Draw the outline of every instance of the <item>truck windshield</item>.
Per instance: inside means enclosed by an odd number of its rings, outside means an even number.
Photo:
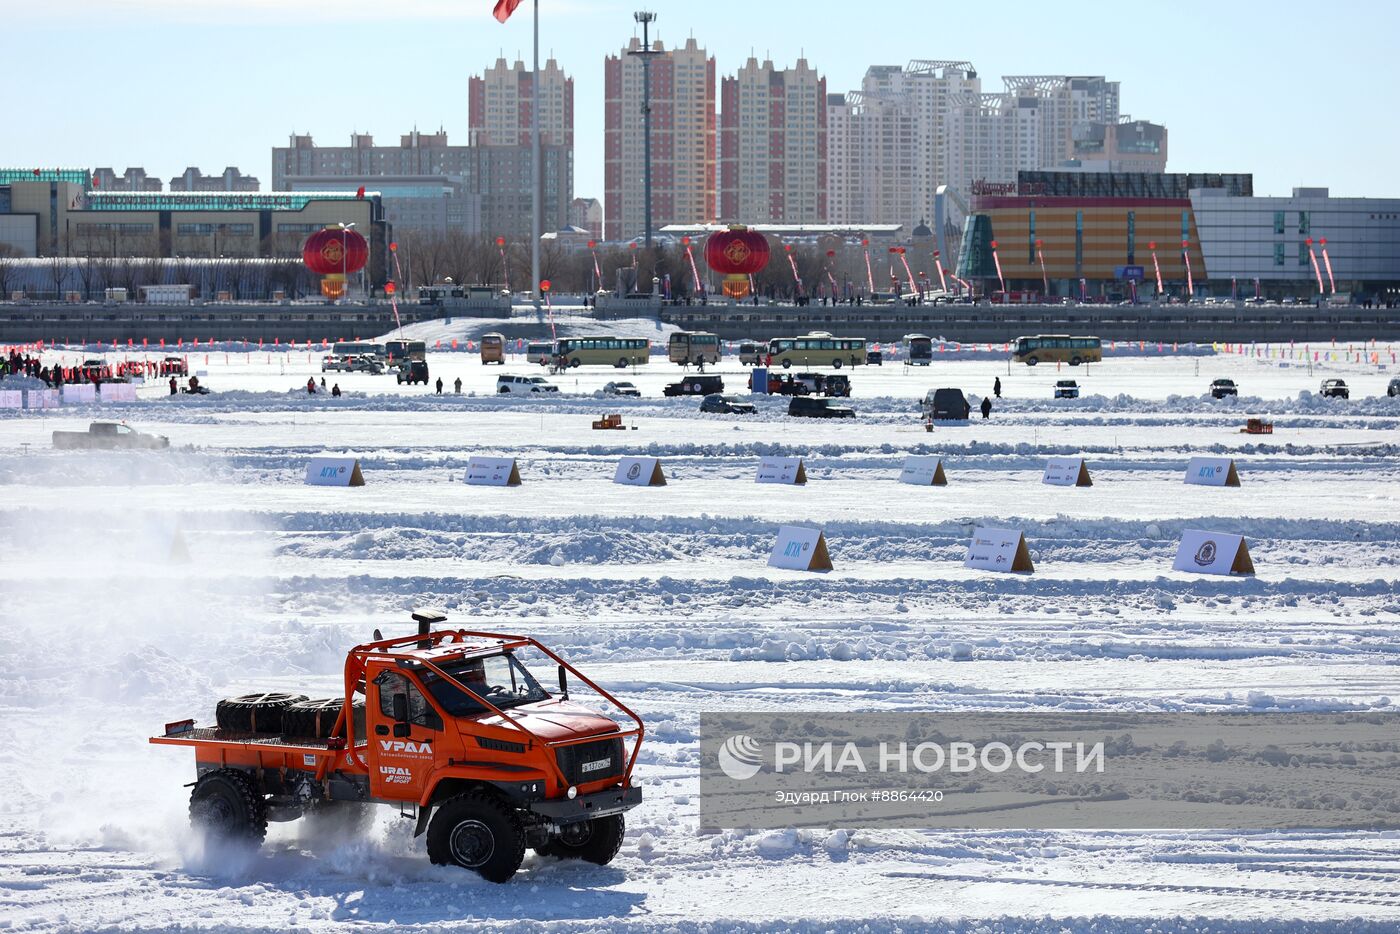
[[[500,710],[549,699],[549,695],[523,665],[509,653],[482,658],[458,659],[438,666]],[[485,712],[487,708],[456,685],[432,672],[426,672],[423,677],[424,685],[441,707],[451,716],[471,716]]]

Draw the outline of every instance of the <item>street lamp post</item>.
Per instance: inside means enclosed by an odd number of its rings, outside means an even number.
[[[641,49],[633,50],[627,54],[640,56],[643,69],[643,99],[642,110],[644,125],[644,221],[645,243],[649,250],[653,245],[652,210],[652,171],[650,91],[649,68],[650,57],[658,53],[650,48],[649,37],[649,24],[655,21],[657,14],[649,11],[639,11],[634,14],[634,20],[641,24],[643,33]]]
[[[342,279],[345,291],[342,297],[342,303],[348,302],[349,289],[348,282],[348,231],[357,225],[353,222],[349,224],[342,223],[338,224],[342,232]]]

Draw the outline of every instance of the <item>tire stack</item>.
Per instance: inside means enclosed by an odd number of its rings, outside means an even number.
[[[340,697],[309,700],[303,699],[289,706],[284,712],[282,731],[283,735],[302,739],[326,739],[331,737],[345,700]],[[363,738],[365,734],[365,722],[364,705],[362,701],[355,701],[352,707],[355,737]]]
[[[305,695],[274,692],[260,692],[219,701],[216,708],[216,722],[219,729],[234,732],[265,733],[283,733],[285,712],[293,705],[307,700]]]

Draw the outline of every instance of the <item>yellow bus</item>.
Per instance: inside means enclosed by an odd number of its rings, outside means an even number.
[[[480,351],[480,358],[483,365],[494,363],[505,364],[504,351],[505,339],[503,335],[498,333],[488,333],[481,336]]]
[[[780,365],[787,369],[796,364],[802,366],[831,366],[838,369],[846,365],[863,365],[867,362],[866,343],[863,338],[839,338],[824,332],[814,332],[800,337],[771,339],[768,345],[768,354],[771,358],[770,365]]]
[[[555,361],[558,366],[577,367],[581,365],[611,365],[619,368],[650,362],[650,342],[645,339],[631,338],[583,336],[562,338],[556,342]]]
[[[1012,360],[1032,366],[1040,362],[1067,363],[1071,366],[1077,366],[1082,363],[1096,363],[1102,360],[1101,340],[1096,336],[1038,335],[1017,338],[1013,345]]]
[[[705,332],[695,332],[679,331],[671,333],[668,343],[668,358],[670,362],[683,365],[704,363],[711,364],[718,363],[722,355],[721,342],[716,334]]]

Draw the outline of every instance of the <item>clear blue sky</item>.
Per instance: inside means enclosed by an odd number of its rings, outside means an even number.
[[[826,0],[651,0],[661,38],[671,45],[692,34],[716,57],[719,74],[731,73],[752,52],[784,66],[804,53],[836,92],[855,88],[869,64],[903,64],[913,58],[972,60],[989,90],[999,90],[1002,74],[1103,74],[1122,83],[1123,111],[1170,127],[1170,171],[1253,171],[1258,194],[1285,194],[1296,185],[1328,185],[1336,195],[1400,195],[1393,173],[1400,139],[1392,98],[1400,83],[1400,64],[1391,48],[1400,30],[1398,7],[1375,0],[1232,2],[1185,0],[1147,5],[1088,0],[1071,3],[830,2]],[[445,128],[453,142],[467,143],[467,79],[502,55],[530,60],[529,0],[505,26],[491,20],[489,0],[45,0],[8,6],[4,18],[6,102],[0,113],[0,166],[142,166],[166,180],[191,164],[212,173],[232,164],[270,183],[270,149],[295,131],[312,133],[318,143],[343,145],[355,129],[392,143],[403,130]],[[602,197],[603,58],[632,36],[641,0],[542,0],[542,57],[552,52],[576,82],[576,195]]]

